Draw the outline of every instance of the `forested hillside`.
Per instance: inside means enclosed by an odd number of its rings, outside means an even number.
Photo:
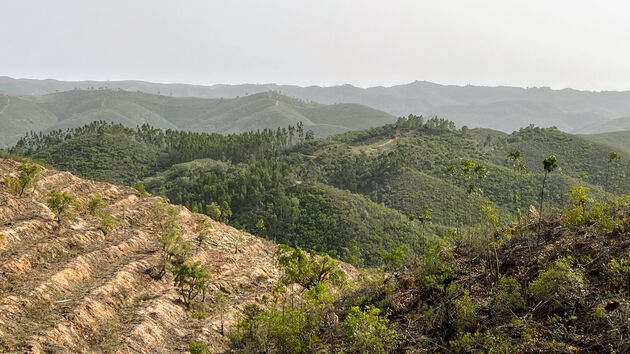
[[[596,198],[625,193],[630,185],[626,169],[630,156],[623,151],[554,129],[527,127],[510,135],[486,129],[456,129],[453,123],[442,119],[410,116],[394,123],[367,130],[350,132],[323,139],[311,136],[302,124],[281,129],[229,135],[165,131],[144,125],[136,129],[100,122],[80,128],[43,134],[30,134],[20,140],[10,151],[91,178],[130,185],[142,184],[150,193],[165,195],[171,201],[248,231],[282,243],[323,251],[354,264],[377,265],[385,253],[404,245],[417,254],[427,239],[449,234],[451,229],[486,224],[486,210],[495,210],[500,220],[509,221],[533,206],[541,210],[541,190],[544,179],[543,209],[548,213],[556,212],[568,203],[568,192],[575,184],[589,187]],[[555,155],[557,167],[545,173],[542,160]]]
[[[96,89],[98,90],[76,90],[54,93],[42,96],[28,96],[0,95],[0,147],[15,143],[19,137],[30,131],[47,132],[60,129],[75,128],[100,120],[117,123],[132,128],[144,124],[163,129],[175,129],[202,132],[230,134],[260,129],[276,129],[301,122],[318,136],[325,136],[350,130],[363,129],[393,122],[395,117],[374,109],[356,104],[339,104],[325,105],[288,97],[272,91],[239,97],[226,99],[220,98],[212,99],[175,97],[118,90]]]

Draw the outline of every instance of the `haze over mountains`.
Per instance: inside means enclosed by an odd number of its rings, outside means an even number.
[[[40,96],[28,96],[0,95],[0,146],[13,144],[28,131],[47,131],[77,127],[100,120],[119,123],[132,128],[146,123],[157,128],[228,134],[245,132],[268,128],[274,129],[303,122],[306,130],[311,130],[318,136],[326,136],[354,129],[363,129],[393,122],[396,117],[368,107],[355,104],[341,104],[325,105],[306,102],[271,92],[261,93],[240,98],[222,99],[171,97],[144,93],[115,90],[72,90]]]
[[[350,85],[328,87],[267,84],[217,85],[162,84],[139,81],[67,81],[0,78],[0,108],[1,130],[0,145],[11,144],[28,130],[46,130],[79,126],[94,120],[102,119],[132,126],[146,122],[158,127],[225,133],[236,133],[254,129],[283,127],[301,120],[320,137],[349,130],[363,129],[391,122],[395,116],[405,116],[409,114],[437,115],[455,122],[458,126],[483,127],[509,132],[531,124],[543,127],[555,126],[566,132],[589,134],[630,129],[630,91],[616,92],[597,92],[566,89],[464,86],[442,85],[421,81],[390,87],[361,88]],[[269,90],[283,94],[258,95]],[[22,95],[42,95],[53,94],[42,97],[25,97]],[[301,102],[282,95],[304,100],[310,103]],[[80,90],[73,93],[59,93],[76,89]],[[115,93],[110,89],[130,91]],[[356,104],[325,106],[339,103]],[[88,89],[91,93],[79,93]],[[218,98],[234,98],[222,101]],[[136,91],[153,94],[144,95]]]

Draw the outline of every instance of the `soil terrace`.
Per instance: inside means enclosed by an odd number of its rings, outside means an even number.
[[[210,311],[204,319],[192,319],[190,313],[180,301],[169,276],[156,282],[146,271],[157,263],[160,256],[157,236],[161,230],[160,220],[154,220],[151,210],[155,203],[163,202],[161,197],[139,195],[135,189],[80,179],[69,173],[43,169],[41,179],[21,197],[14,197],[3,183],[5,176],[16,176],[20,163],[9,159],[0,159],[0,275],[0,352],[185,352],[190,341],[199,340],[208,343],[213,352],[224,350],[226,340],[220,333],[220,311]],[[259,300],[278,280],[280,273],[273,259],[274,244],[179,207],[181,219],[180,227],[185,238],[193,244],[193,259],[203,261],[213,272],[213,284],[207,302],[212,310],[213,299],[219,288],[227,293],[228,306],[223,315],[229,324],[247,304]],[[100,194],[108,205],[108,211],[117,222],[118,228],[106,235],[97,228],[101,219],[79,211],[73,220],[68,219],[58,225],[53,214],[44,203],[51,188],[59,188],[82,199],[86,205],[92,194]],[[200,245],[195,230],[196,220],[204,218],[211,231],[210,238]]]

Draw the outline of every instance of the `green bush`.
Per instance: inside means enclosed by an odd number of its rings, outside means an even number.
[[[345,332],[350,341],[352,350],[358,352],[381,353],[387,353],[393,351],[397,345],[396,341],[398,336],[394,326],[390,326],[387,315],[381,315],[381,310],[373,306],[366,306],[364,311],[357,306],[353,306],[344,321],[343,326]]]
[[[188,349],[191,354],[205,354],[210,353],[210,351],[207,344],[199,341],[193,341],[189,343]]]
[[[608,287],[613,291],[625,289],[628,287],[628,280],[630,273],[630,268],[627,261],[624,259],[619,259],[612,258],[608,265],[606,269],[606,273],[608,280]]]
[[[210,272],[201,266],[201,262],[198,261],[191,264],[182,264],[173,270],[175,286],[183,301],[188,306],[190,306],[193,300],[200,294],[204,296],[207,290],[208,281],[210,280],[211,276]]]
[[[425,287],[433,294],[443,294],[450,283],[454,278],[455,273],[458,269],[457,263],[452,251],[448,246],[448,242],[445,238],[434,242],[425,255],[421,264],[420,272],[418,276]]]
[[[606,206],[605,204],[599,202],[594,204],[590,209],[588,208],[592,202],[588,192],[589,188],[582,186],[574,186],[569,192],[573,202],[573,209],[563,209],[563,215],[562,222],[565,227],[575,230],[579,230],[586,226],[593,225],[598,229],[606,233],[611,233],[620,227],[620,220],[615,214],[615,205]]]
[[[454,339],[449,341],[449,352],[456,353],[512,353],[516,350],[511,345],[509,338],[497,330],[490,330],[483,332],[478,331],[474,333],[460,331]]]
[[[529,283],[529,289],[536,300],[542,301],[553,309],[572,308],[580,298],[583,288],[584,282],[581,270],[572,267],[572,258],[568,257],[560,257],[551,265],[545,269],[540,270],[537,278]]]
[[[474,298],[470,297],[469,292],[465,289],[463,296],[460,297],[454,300],[455,316],[455,324],[458,329],[463,331],[472,328],[474,325],[477,312],[479,305]]]
[[[5,182],[10,192],[16,196],[21,197],[25,190],[31,187],[36,183],[40,176],[41,167],[34,163],[30,162],[27,158],[18,168],[19,173],[17,178],[9,177],[11,176],[5,177]]]
[[[514,277],[510,276],[501,275],[497,288],[497,292],[493,299],[493,306],[495,310],[500,313],[513,312],[525,308],[526,302],[520,293],[521,285]]]
[[[5,178],[5,183],[10,193],[14,195],[15,196],[19,196],[21,188],[20,183],[18,179],[8,176],[6,177]]]
[[[276,255],[278,262],[283,268],[285,273],[283,279],[286,285],[296,283],[308,290],[323,282],[330,281],[334,284],[339,285],[345,282],[345,273],[338,267],[339,262],[326,255],[319,255],[315,252],[311,252],[307,255],[302,249],[298,248],[294,249],[285,245],[280,245],[276,251]]]
[[[116,228],[116,224],[113,218],[109,215],[102,215],[101,218],[101,222],[98,228],[106,235],[108,234]]]
[[[237,329],[230,334],[232,347],[240,352],[275,353],[299,353],[312,351],[320,345],[320,340],[313,332],[308,323],[306,313],[302,310],[286,306],[281,310],[275,309],[263,310],[255,305],[249,305],[244,311],[245,319],[238,323]]]
[[[138,192],[141,196],[145,196],[149,194],[148,193],[144,185],[145,184],[139,183],[135,185],[134,186],[134,187]]]
[[[104,211],[106,207],[107,206],[100,194],[94,194],[91,198],[88,204],[88,210],[91,216],[100,216]]]

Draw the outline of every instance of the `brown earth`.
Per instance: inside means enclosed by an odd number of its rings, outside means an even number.
[[[203,319],[193,319],[190,311],[179,299],[170,274],[160,280],[153,280],[146,272],[157,264],[160,256],[157,236],[161,231],[161,220],[156,220],[151,211],[154,204],[164,202],[160,197],[140,195],[135,189],[80,179],[69,173],[43,169],[41,179],[21,197],[12,196],[4,184],[4,177],[17,175],[18,161],[0,158],[0,352],[153,352],[185,352],[190,341],[204,341],[213,352],[225,351],[227,339],[220,334],[222,312],[227,323],[233,322],[245,305],[257,301],[277,283],[280,272],[273,258],[274,245],[261,239],[180,207],[180,227],[184,238],[191,241],[194,260],[200,260],[212,270],[213,276]],[[54,187],[81,198],[86,206],[92,194],[100,194],[108,205],[108,212],[116,221],[118,228],[106,235],[98,229],[100,219],[78,210],[74,219],[66,218],[60,226],[46,204],[46,196]],[[205,219],[211,232],[210,237],[200,244],[194,227],[199,218]],[[219,288],[227,295],[227,309],[221,312],[213,303]]]

